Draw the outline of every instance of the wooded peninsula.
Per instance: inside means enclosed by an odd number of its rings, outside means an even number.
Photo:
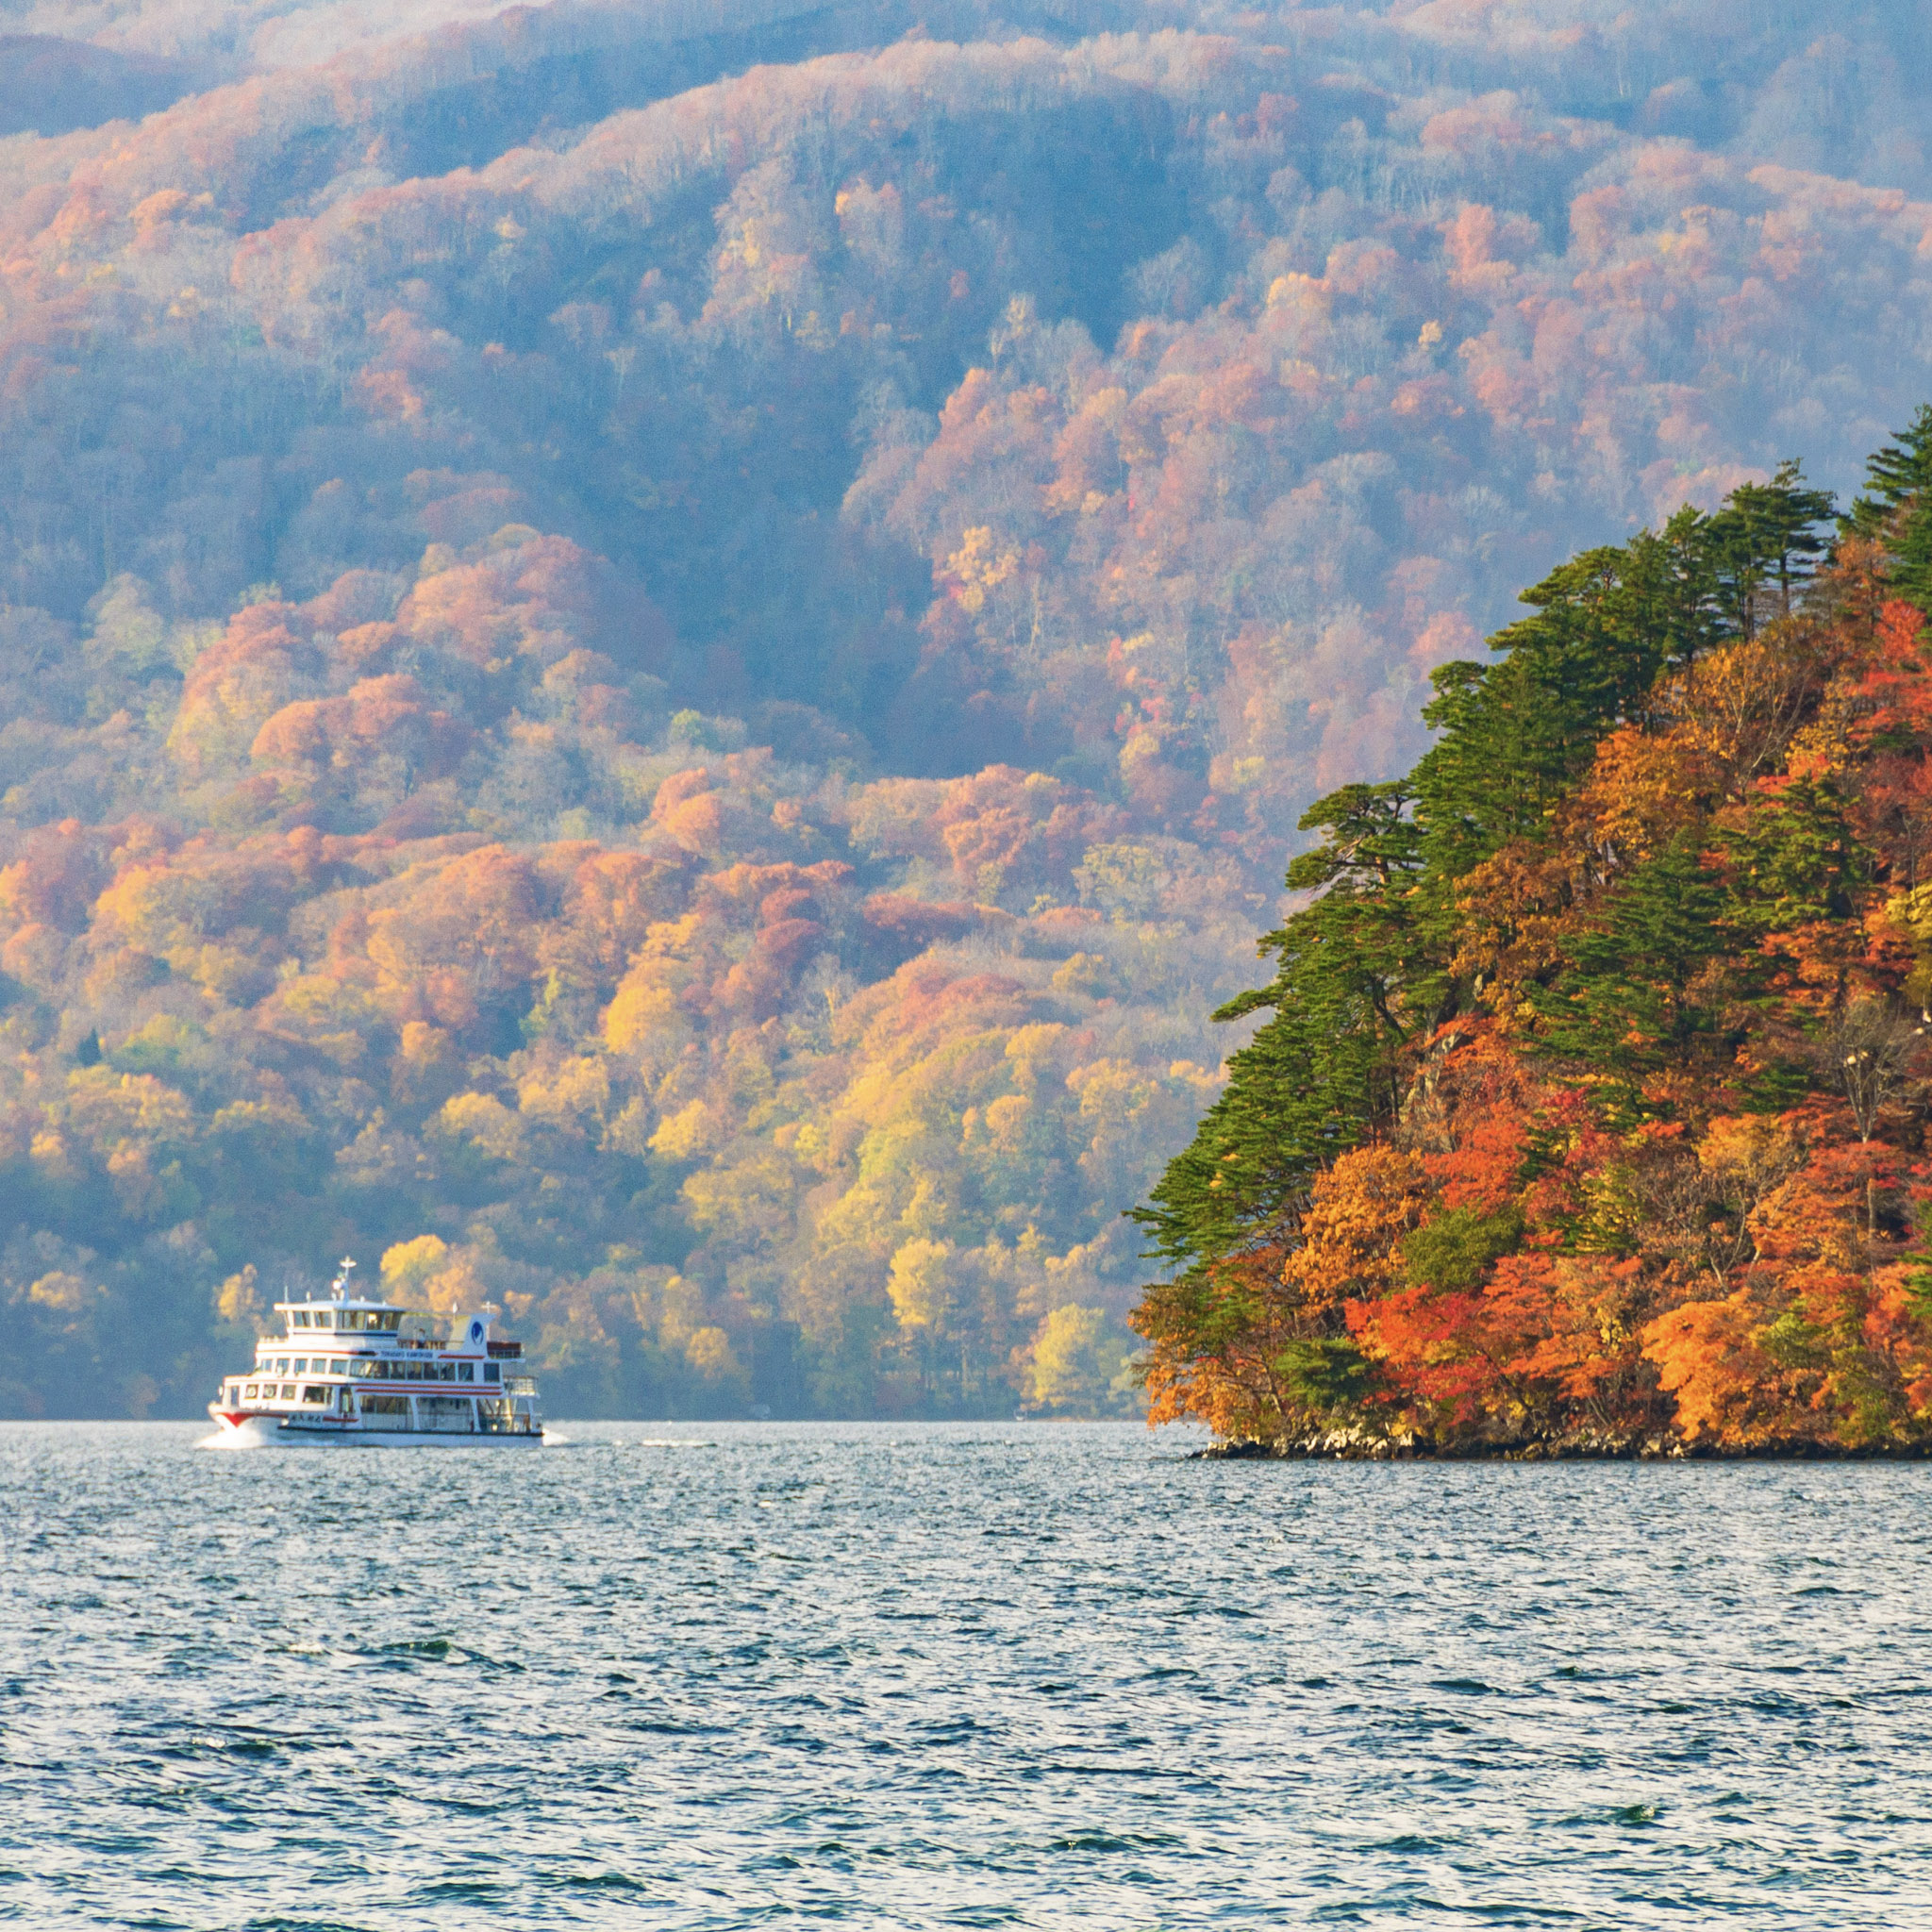
[[[1522,596],[1532,612],[1491,640],[1496,662],[1441,665],[1426,714],[1436,741],[1404,779],[1336,790],[1302,821],[1322,839],[1288,874],[1307,903],[1261,943],[1276,973],[1218,1016],[1273,1015],[1232,1062],[1230,1082],[1138,1216],[1174,1274],[1140,1305],[1156,1420],[1196,1417],[1231,1447],[1337,1454],[1915,1453],[1932,1434],[1932,407],[1870,462],[1867,489],[1826,541],[1830,503],[1789,464],[1707,515],[1686,508],[1658,532],[1579,555]]]

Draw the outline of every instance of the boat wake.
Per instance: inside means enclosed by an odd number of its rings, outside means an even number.
[[[197,1449],[219,1451],[259,1450],[274,1446],[274,1439],[251,1419],[240,1426],[220,1425],[211,1433],[197,1440],[194,1445]]]

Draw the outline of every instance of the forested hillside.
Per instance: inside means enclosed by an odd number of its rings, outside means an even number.
[[[1316,897],[1265,941],[1278,973],[1223,1013],[1274,1012],[1141,1217],[1175,1273],[1135,1313],[1152,1345],[1156,1414],[1201,1416],[1229,1439],[1324,1448],[1925,1448],[1932,1434],[1932,406],[1886,451],[1815,575],[1828,501],[1788,472],[1619,547],[1586,551],[1524,595],[1533,612],[1491,641],[1500,661],[1440,667],[1429,712],[1437,741],[1405,779],[1341,788],[1307,812],[1322,840],[1288,874]]]
[[[1882,7],[1845,18],[1828,46],[1805,21],[1686,7],[1636,23],[1568,6],[1242,11],[1063,0],[1024,10],[784,5],[357,8],[42,2],[0,12],[46,79],[6,96],[0,206],[0,1411],[191,1411],[276,1295],[350,1253],[439,1307],[491,1296],[537,1344],[558,1410],[991,1413],[1130,1410],[1140,1236],[1124,1220],[1221,1090],[1233,1035],[1206,1017],[1245,984],[1311,798],[1391,778],[1424,750],[1428,680],[1504,622],[1514,585],[1770,474],[1790,449],[1838,490],[1932,384],[1918,28]]]

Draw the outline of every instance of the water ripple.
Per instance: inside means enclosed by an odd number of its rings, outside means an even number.
[[[410,1932],[425,1927],[1094,1926],[1932,1927],[1932,1468],[1874,1465],[1324,1467],[1185,1461],[1174,1444],[1126,1427],[572,1425],[565,1449],[315,1450],[198,1456],[185,1425],[0,1426],[0,1924]]]

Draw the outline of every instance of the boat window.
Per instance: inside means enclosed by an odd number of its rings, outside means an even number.
[[[322,1385],[310,1384],[304,1386],[302,1392],[303,1403],[321,1405],[327,1401],[327,1389]]]
[[[497,1383],[500,1379],[500,1367],[498,1363],[491,1361],[484,1364],[484,1379],[486,1383]]]
[[[293,1400],[296,1393],[296,1385],[292,1383],[283,1383],[280,1387],[280,1397],[284,1400]]]
[[[458,1379],[463,1382],[473,1382],[475,1378],[473,1364],[465,1362],[458,1365]]]
[[[336,1375],[347,1374],[348,1370],[348,1361],[344,1359],[331,1359],[329,1366],[329,1374]]]
[[[309,1325],[308,1312],[298,1309],[291,1311],[291,1326],[297,1328],[306,1328]]]
[[[254,1398],[257,1394],[257,1384],[251,1382],[247,1384],[243,1392],[244,1399]]]

